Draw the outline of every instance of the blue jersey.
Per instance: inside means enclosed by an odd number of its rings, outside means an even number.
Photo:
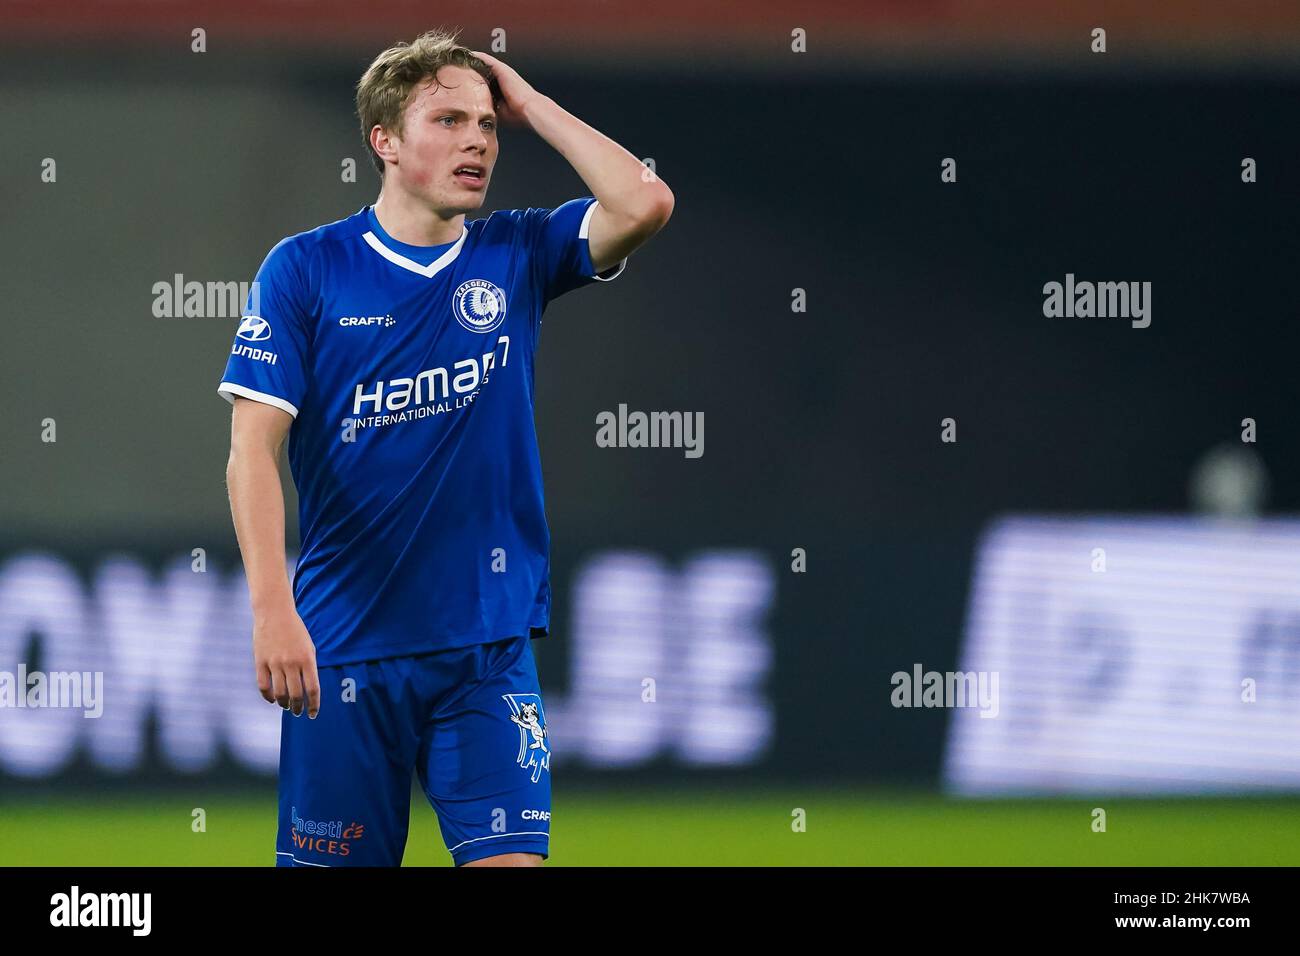
[[[272,249],[258,272],[218,390],[232,404],[236,395],[279,407],[295,417],[289,434],[289,464],[299,495],[301,548],[293,583],[295,601],[323,666],[415,654],[546,633],[550,621],[549,539],[534,418],[534,361],[543,311],[549,301],[570,290],[621,274],[626,260],[597,277],[588,250],[587,229],[597,201],[589,196],[549,209],[507,210],[465,224],[459,240],[439,247],[411,246],[388,237],[369,206],[343,220],[285,239]]]

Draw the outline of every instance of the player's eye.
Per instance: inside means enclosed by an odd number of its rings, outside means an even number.
[[[494,121],[489,120],[485,120],[481,124],[483,128],[490,131],[496,129],[496,125]]]
[[[450,121],[454,123],[454,117],[450,116],[444,116],[439,118],[438,122]]]

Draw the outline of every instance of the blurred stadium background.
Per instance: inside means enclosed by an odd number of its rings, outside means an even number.
[[[434,26],[456,26],[565,107],[653,163],[678,196],[673,221],[613,285],[556,301],[546,313],[536,407],[553,540],[553,635],[535,645],[555,743],[554,864],[1300,864],[1300,521],[1300,422],[1295,415],[1299,6],[872,2],[369,4],[247,0],[215,5],[96,0],[59,4],[0,0],[2,252],[6,297],[0,513],[0,671],[103,671],[104,711],[0,708],[0,864],[271,864],[279,717],[252,685],[249,613],[223,484],[230,408],[214,394],[237,317],[160,317],[157,284],[246,282],[279,238],[353,213],[377,195],[352,112],[352,85],[382,45]],[[507,128],[487,210],[557,204],[588,192],[567,164],[529,131]],[[596,447],[595,416],[619,408],[704,412],[706,453]],[[1152,282],[1152,323],[1043,317],[1043,285],[1066,278]],[[893,706],[895,673],[997,672],[999,711]],[[407,864],[447,864],[430,808],[416,794]],[[957,159],[958,182],[940,183],[943,158]],[[1243,158],[1258,162],[1258,183],[1242,183]],[[1107,53],[1091,52],[1093,28],[1106,29]],[[1092,832],[1095,807],[1107,811],[1107,834]],[[956,420],[957,442],[939,440],[945,418]]]

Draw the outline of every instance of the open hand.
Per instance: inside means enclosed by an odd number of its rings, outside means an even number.
[[[525,110],[528,103],[540,95],[518,72],[498,59],[484,52],[475,50],[473,54],[489,66],[492,70],[503,100],[501,112],[503,119],[518,124],[526,123]]]

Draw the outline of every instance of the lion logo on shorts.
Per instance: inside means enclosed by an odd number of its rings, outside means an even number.
[[[503,696],[511,708],[510,720],[519,727],[520,745],[517,762],[524,769],[532,769],[532,782],[537,783],[543,770],[549,771],[550,753],[545,741],[547,734],[540,696],[536,694],[508,694]]]

